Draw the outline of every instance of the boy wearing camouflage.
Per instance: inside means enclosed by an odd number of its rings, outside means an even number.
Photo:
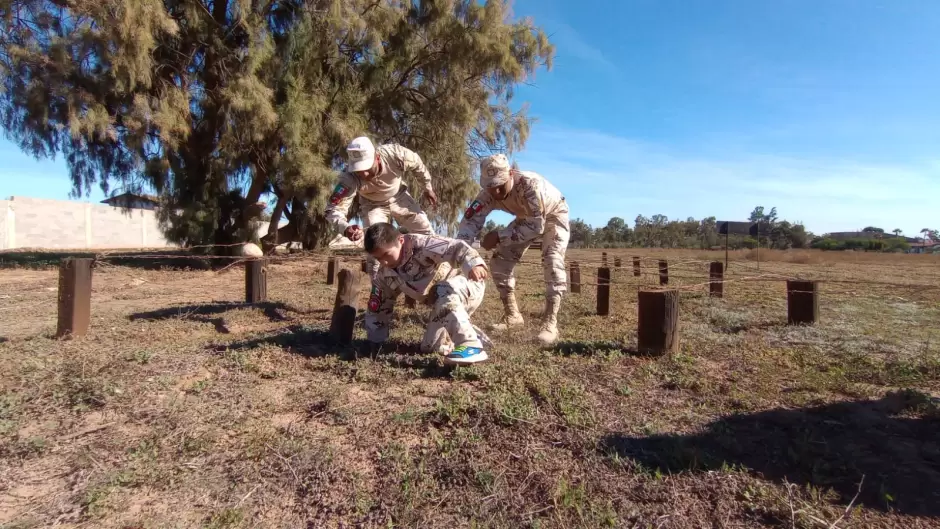
[[[414,171],[424,183],[425,188],[422,196],[434,207],[438,202],[432,187],[431,176],[418,154],[400,145],[387,143],[376,148],[368,137],[357,137],[347,147],[348,162],[346,171],[341,173],[326,209],[326,218],[337,230],[354,242],[363,238],[363,229],[356,225],[350,225],[347,220],[349,208],[357,194],[360,200],[361,216],[365,228],[379,222],[391,222],[392,219],[411,233],[432,234],[431,223],[419,204],[410,194],[402,179],[406,172]],[[378,266],[373,259],[369,258],[370,277],[374,277]]]
[[[384,343],[389,337],[389,327],[398,295],[402,293],[411,298],[432,306],[429,323],[421,344],[422,352],[443,354],[445,363],[463,365],[478,363],[489,359],[483,346],[490,347],[491,343],[484,333],[471,323],[469,318],[483,300],[487,270],[485,263],[478,253],[466,242],[434,235],[414,234],[402,234],[390,224],[384,222],[371,225],[365,233],[364,248],[381,265],[374,280],[364,322],[369,342]]]
[[[560,191],[537,173],[512,169],[505,155],[497,154],[481,160],[481,191],[466,211],[457,235],[458,239],[472,241],[480,232],[489,213],[494,210],[506,211],[517,217],[503,230],[489,232],[482,238],[481,247],[488,250],[496,248],[490,268],[504,306],[505,322],[494,327],[503,330],[525,323],[514,298],[515,279],[514,269],[532,243],[538,238],[542,238],[542,263],[546,292],[546,300],[538,339],[544,346],[554,343],[558,336],[557,315],[566,286],[565,255],[569,238],[569,209]]]

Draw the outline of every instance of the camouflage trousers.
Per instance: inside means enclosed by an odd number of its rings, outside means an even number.
[[[421,344],[421,350],[426,353],[433,352],[447,354],[455,347],[463,346],[484,347],[489,346],[489,340],[482,331],[470,322],[470,317],[477,309],[484,299],[485,281],[472,281],[461,275],[437,283],[434,288],[436,297],[431,311],[428,325]]]
[[[406,185],[402,184],[401,189],[396,196],[385,202],[372,202],[360,195],[361,216],[364,230],[376,223],[393,221],[411,233],[432,234],[433,231],[428,217],[416,199],[411,196]],[[380,266],[375,259],[367,255],[367,268],[370,278],[374,279]]]
[[[567,289],[567,279],[565,261],[565,256],[570,234],[568,212],[564,211],[547,217],[542,239],[542,269],[547,294],[563,294]],[[524,243],[515,243],[505,240],[498,245],[489,265],[491,274],[502,299],[513,293],[515,289],[515,268],[531,245],[531,241]]]

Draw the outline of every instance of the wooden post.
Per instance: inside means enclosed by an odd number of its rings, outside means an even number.
[[[596,311],[598,315],[605,316],[609,315],[610,274],[610,269],[606,267],[599,267],[597,274],[597,304]]]
[[[602,252],[602,266],[606,268],[608,265],[607,252]]]
[[[633,260],[633,266],[634,276],[636,277],[640,277],[641,275],[641,269],[640,258],[634,255]]]
[[[334,284],[335,280],[335,275],[338,263],[338,258],[334,257],[329,259],[327,269],[327,275],[326,284],[330,285]]]
[[[81,336],[86,334],[90,325],[90,308],[92,280],[92,258],[66,258],[61,262],[59,272],[58,299],[58,316],[56,337]]]
[[[245,279],[245,291],[246,303],[251,304],[266,301],[266,275],[265,260],[263,259],[253,259],[246,262],[245,267],[246,272]]]
[[[570,265],[570,288],[572,293],[581,293],[581,280],[579,262],[573,261]]]
[[[710,296],[721,298],[723,297],[723,263],[719,261],[710,263]]]
[[[638,352],[645,355],[660,356],[664,354],[677,351],[679,343],[678,329],[679,305],[679,290],[664,290],[662,291],[638,291]]]
[[[660,285],[668,285],[668,264],[667,260],[659,260],[659,265]]]
[[[818,322],[819,313],[818,298],[818,282],[812,281],[788,280],[787,285],[788,313],[788,325],[813,324]]]
[[[358,309],[358,301],[362,278],[366,276],[355,270],[344,268],[338,272],[338,285],[330,327],[330,333],[335,340],[344,345],[351,343]]]
[[[615,269],[616,268],[621,268],[621,263],[622,265],[621,258],[619,257],[615,257],[614,262]]]

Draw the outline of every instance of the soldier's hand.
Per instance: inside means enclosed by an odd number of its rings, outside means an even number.
[[[473,281],[484,281],[487,276],[487,271],[485,265],[477,265],[471,269],[468,275],[469,279]]]
[[[435,209],[438,203],[438,199],[433,189],[426,189],[423,194],[423,198]]]
[[[481,247],[487,250],[491,250],[497,246],[499,242],[499,236],[497,231],[495,230],[489,232],[485,235],[481,241]]]
[[[344,231],[344,236],[353,241],[357,241],[362,238],[363,232],[360,226],[356,225],[349,225]]]

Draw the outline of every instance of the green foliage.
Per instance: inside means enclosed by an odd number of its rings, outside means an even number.
[[[906,251],[910,249],[910,244],[906,242],[903,238],[895,237],[891,237],[883,239],[870,239],[854,238],[839,240],[834,239],[830,237],[818,237],[811,242],[811,247],[815,249],[835,251],[853,250],[872,251],[884,251],[891,252]]]
[[[275,0],[270,2],[149,0],[74,0],[66,4],[49,0],[15,0],[0,4],[0,68],[4,74],[0,102],[0,118],[8,136],[36,157],[64,156],[69,166],[74,196],[87,195],[95,184],[107,193],[114,183],[132,191],[151,188],[164,198],[160,218],[169,239],[184,244],[227,243],[249,240],[264,212],[258,201],[269,192],[277,198],[270,225],[286,214],[296,237],[313,246],[324,240],[323,210],[348,140],[365,132],[380,142],[398,142],[418,152],[429,167],[441,203],[432,219],[439,225],[454,225],[476,186],[472,176],[474,156],[496,150],[512,153],[524,145],[532,119],[511,105],[515,85],[528,79],[543,65],[550,67],[554,49],[543,32],[527,20],[511,21],[507,1],[443,0],[412,2],[357,0]]]

